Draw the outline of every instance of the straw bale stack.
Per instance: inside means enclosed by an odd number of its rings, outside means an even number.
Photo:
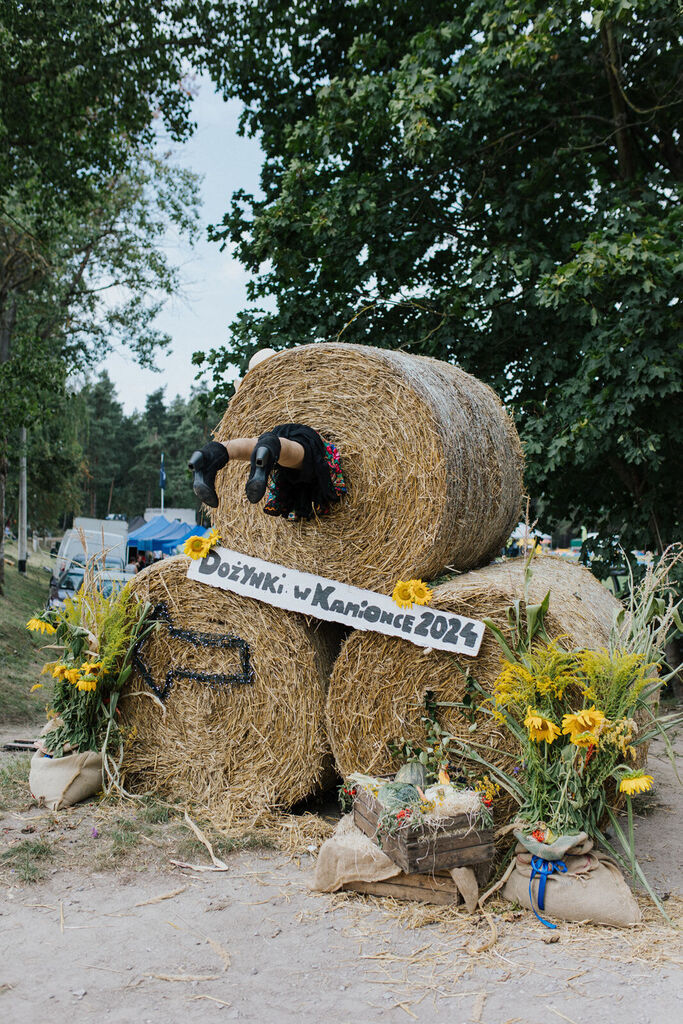
[[[135,577],[131,588],[141,599],[166,604],[173,628],[212,635],[232,634],[246,641],[253,682],[217,685],[181,677],[173,678],[169,693],[161,702],[138,670],[131,678],[121,701],[124,723],[138,731],[126,754],[123,767],[127,787],[139,792],[156,791],[198,802],[212,809],[214,820],[228,821],[235,817],[255,819],[262,811],[292,805],[318,789],[329,767],[330,759],[324,728],[325,688],[334,655],[325,630],[310,628],[304,617],[186,579],[189,558],[179,556],[156,564]],[[171,635],[165,624],[140,649],[140,658],[156,686],[163,687],[169,669],[224,675],[243,674],[243,652],[236,648],[197,646],[183,638]]]
[[[217,476],[218,509],[210,513],[226,547],[359,586],[390,593],[398,578],[434,578],[446,565],[465,570],[486,563],[500,551],[518,519],[522,489],[522,455],[517,432],[492,389],[446,362],[395,351],[335,343],[308,345],[272,356],[248,372],[214,436],[221,442],[237,436],[255,436],[283,422],[304,422],[339,447],[349,493],[327,518],[294,524],[267,516],[245,499],[244,487],[248,473],[244,463],[229,463]]]
[[[473,658],[419,648],[409,642],[372,633],[353,632],[345,642],[332,672],[326,711],[328,734],[337,766],[344,777],[357,770],[383,776],[396,771],[400,764],[392,759],[386,743],[404,736],[418,742],[425,740],[420,718],[425,712],[424,694],[431,690],[441,702],[462,702],[468,673],[489,692],[501,669],[501,654],[491,630],[486,630],[478,656]],[[585,568],[546,555],[535,560],[529,594],[531,603],[539,603],[550,589],[550,606],[545,622],[550,638],[565,636],[570,647],[604,647],[619,603]],[[431,606],[478,619],[490,618],[503,629],[507,624],[506,611],[514,599],[523,598],[524,559],[517,559],[472,571],[434,588]],[[509,732],[484,713],[476,715],[476,731],[469,732],[471,722],[458,708],[439,708],[439,722],[447,731],[468,741],[487,746],[481,753],[502,768],[511,766],[515,744]]]

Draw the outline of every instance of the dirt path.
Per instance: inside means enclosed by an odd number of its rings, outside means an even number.
[[[427,1024],[546,1024],[564,1021],[573,1024],[648,1024],[677,1017],[681,954],[676,935],[647,908],[643,925],[627,930],[560,924],[556,942],[548,943],[550,933],[531,915],[499,902],[488,917],[344,895],[330,896],[310,892],[314,855],[293,858],[268,850],[229,853],[226,872],[201,874],[173,867],[157,833],[151,833],[127,854],[119,871],[86,871],[93,845],[104,840],[105,830],[96,805],[55,816],[29,806],[0,815],[1,850],[25,838],[61,837],[59,844],[71,867],[58,861],[36,885],[20,884],[6,871],[0,889],[0,1020],[40,1019],[56,1024],[101,1020],[131,1024],[190,1024],[235,1019],[270,1024],[282,1022],[423,1022]],[[661,750],[653,750],[650,765],[659,782],[645,816],[637,819],[638,846],[643,865],[660,894],[681,892],[680,838],[680,788]],[[666,903],[674,912],[682,905],[675,896]],[[196,852],[191,862],[209,862]],[[98,821],[99,839],[90,838]]]

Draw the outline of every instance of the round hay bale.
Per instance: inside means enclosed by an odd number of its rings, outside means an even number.
[[[345,777],[355,770],[385,776],[400,767],[389,751],[388,742],[404,737],[422,746],[426,734],[420,718],[425,714],[425,693],[432,691],[437,701],[463,702],[468,674],[489,692],[501,669],[501,651],[491,631],[486,630],[478,656],[473,658],[419,648],[409,642],[372,633],[353,632],[345,642],[333,669],[326,707],[328,734],[338,769]],[[529,594],[531,603],[539,603],[550,589],[550,606],[545,621],[550,638],[564,637],[570,647],[604,647],[619,603],[585,568],[547,555],[534,560]],[[514,599],[523,599],[524,559],[516,559],[475,570],[434,588],[431,606],[478,619],[489,618],[502,628],[507,626],[507,610]],[[509,732],[481,711],[471,720],[459,708],[439,707],[438,720],[445,730],[471,743],[483,745],[481,755],[502,768],[511,766],[517,747]],[[476,731],[468,731],[475,721]]]
[[[390,593],[398,578],[434,578],[446,565],[463,570],[483,564],[499,553],[518,519],[521,498],[523,457],[515,428],[492,389],[456,367],[433,359],[362,346],[323,343],[277,353],[248,372],[214,435],[219,442],[240,436],[256,436],[280,423],[303,422],[338,446],[349,494],[324,518],[294,523],[264,515],[260,506],[250,505],[243,492],[248,473],[245,463],[231,462],[217,475],[218,508],[210,513],[224,543],[235,550],[358,586]]]
[[[126,787],[138,792],[155,791],[201,803],[212,809],[214,820],[253,817],[263,810],[290,806],[317,790],[329,768],[330,758],[324,727],[325,690],[334,654],[325,640],[326,631],[310,628],[304,617],[187,579],[188,558],[180,556],[157,563],[134,578],[132,588],[137,597],[165,607],[163,626],[140,647],[140,662],[120,699],[125,726],[137,730],[126,748],[123,767]],[[188,678],[187,673],[212,678]],[[205,634],[200,644],[196,634]]]

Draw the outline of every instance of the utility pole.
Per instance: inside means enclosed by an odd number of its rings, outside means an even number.
[[[26,456],[27,434],[26,427],[22,426],[20,432],[19,484],[18,531],[18,571],[26,576],[27,570],[27,463]]]
[[[161,494],[161,513],[163,516],[164,508],[164,493],[166,482],[166,475],[164,467],[164,454],[162,451],[161,454],[159,485]]]

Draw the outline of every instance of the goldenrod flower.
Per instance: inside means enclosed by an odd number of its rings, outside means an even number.
[[[573,734],[581,734],[589,732],[598,734],[605,720],[604,712],[597,710],[594,705],[592,708],[581,710],[575,713],[565,714],[562,721],[562,733],[570,735],[570,740],[573,741]]]
[[[26,628],[32,631],[36,631],[42,634],[52,634],[56,633],[56,628],[50,623],[41,619],[33,617],[26,624]]]
[[[80,677],[77,682],[77,689],[80,691],[93,691],[96,689],[97,683],[96,679],[94,675],[88,674]]]
[[[529,731],[530,738],[536,742],[544,741],[550,745],[560,734],[560,730],[558,726],[534,709],[528,707],[524,725]]]
[[[407,582],[410,589],[412,600],[416,605],[425,605],[430,603],[432,599],[432,591],[421,579],[414,579]]]
[[[412,608],[413,598],[411,583],[398,580],[392,593],[392,598],[397,605],[402,608]]]
[[[629,796],[639,793],[648,791],[651,787],[654,780],[652,776],[640,771],[633,771],[625,774],[619,786],[619,790]]]
[[[30,693],[32,693],[41,688],[43,688],[43,684],[41,683],[35,683],[30,689]]]

